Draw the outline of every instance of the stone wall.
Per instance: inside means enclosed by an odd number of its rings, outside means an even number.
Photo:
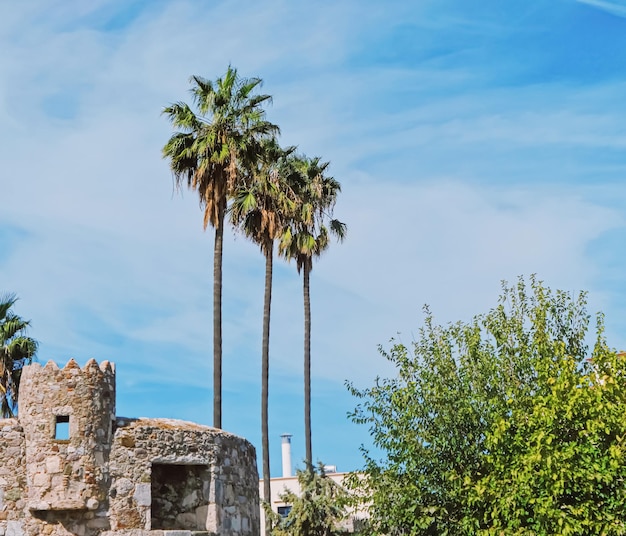
[[[25,367],[22,376],[18,419],[0,420],[0,536],[183,536],[188,535],[259,536],[258,474],[254,447],[244,439],[220,430],[182,421],[163,419],[114,419],[115,395],[115,374],[113,366],[105,361],[99,366],[93,360],[81,369],[72,359],[63,369],[51,362],[42,367],[38,364]],[[69,426],[68,438],[60,436],[58,423]]]
[[[26,504],[25,444],[23,430],[17,419],[2,419],[0,423],[0,460],[6,463],[0,463],[0,534],[5,534],[8,527],[14,527],[21,517]]]
[[[134,536],[154,535],[163,531],[193,531],[197,534],[219,534],[225,536],[245,535],[256,536],[259,532],[258,481],[255,450],[246,440],[223,431],[186,422],[163,419],[119,419],[117,422],[109,468],[113,482],[110,492],[110,513],[111,531],[104,535],[127,534]],[[136,532],[137,527],[145,532]]]

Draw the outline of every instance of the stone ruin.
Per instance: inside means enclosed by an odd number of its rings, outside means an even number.
[[[115,417],[115,371],[113,363],[90,360],[82,370],[73,359],[62,370],[53,362],[25,366],[21,376],[18,417],[0,420],[0,536],[185,536],[224,535],[259,536],[259,498],[255,448],[244,439],[217,429],[187,422],[167,419],[131,419]]]

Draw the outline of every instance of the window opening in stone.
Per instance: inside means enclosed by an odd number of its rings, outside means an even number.
[[[283,518],[287,517],[292,509],[292,505],[288,505],[284,506],[278,506],[277,509],[277,513]]]
[[[208,509],[210,486],[210,473],[207,465],[193,465],[153,464],[151,478],[151,530],[175,530],[208,531]]]
[[[70,417],[66,415],[57,415],[55,418],[55,428],[54,439],[61,440],[69,440],[70,436],[70,429],[69,425],[70,421]]]

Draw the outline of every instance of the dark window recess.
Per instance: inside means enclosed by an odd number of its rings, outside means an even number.
[[[55,418],[55,426],[54,439],[61,440],[69,440],[70,436],[70,417],[67,415],[57,415]]]
[[[210,474],[208,466],[202,465],[153,464],[151,475],[151,524],[152,530],[176,530],[207,531],[208,508],[210,488]],[[221,495],[222,489],[216,490],[216,495]]]
[[[278,506],[277,508],[277,512],[280,516],[284,518],[288,516],[292,508],[291,504],[286,506]]]

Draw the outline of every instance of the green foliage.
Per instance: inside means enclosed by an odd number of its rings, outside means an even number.
[[[470,322],[438,326],[427,309],[425,324],[411,350],[399,342],[382,354],[397,367],[397,378],[378,380],[372,388],[361,390],[348,386],[360,402],[351,418],[370,427],[374,443],[386,456],[379,460],[365,450],[365,474],[352,482],[370,505],[371,525],[375,533],[429,535],[626,535],[626,464],[624,458],[626,431],[626,357],[609,349],[604,339],[602,315],[598,317],[593,350],[586,346],[589,320],[584,293],[574,298],[561,290],[553,293],[533,277],[528,287],[521,277],[515,288],[504,284],[499,304],[486,314],[477,316]]]
[[[287,504],[292,504],[292,509],[284,519],[266,506],[266,520],[272,524],[271,536],[335,536],[343,533],[339,526],[340,522],[345,519],[346,515],[347,494],[343,488],[326,475],[321,464],[318,469],[311,468],[308,470],[296,472],[301,492],[299,495],[287,490],[279,498]]]
[[[12,308],[17,300],[16,295],[8,294],[0,297],[0,413],[3,418],[14,416],[17,406],[22,367],[32,362],[37,349],[37,342],[24,334],[30,322],[24,320],[13,312]]]
[[[319,157],[309,158],[305,156],[295,156],[290,159],[290,163],[300,180],[293,178],[292,187],[298,200],[290,217],[288,227],[281,237],[279,248],[279,253],[288,260],[295,259],[298,272],[305,268],[312,270],[313,258],[318,257],[329,247],[331,233],[341,241],[345,238],[347,231],[347,225],[332,217],[338,194],[342,191],[340,183],[335,179],[326,175],[329,163],[321,161]]]
[[[274,240],[281,239],[292,220],[299,200],[294,190],[295,185],[301,183],[301,177],[292,163],[295,147],[281,148],[273,137],[260,141],[260,154],[255,162],[249,163],[246,175],[236,190],[229,211],[232,225],[248,238],[259,245],[263,255],[271,254]]]
[[[264,106],[271,101],[271,96],[254,93],[263,84],[260,78],[241,78],[233,67],[229,66],[225,74],[213,81],[197,76],[190,77],[193,106],[181,101],[164,108],[163,112],[176,130],[162,149],[162,156],[169,160],[175,183],[178,188],[186,183],[188,187],[198,193],[200,204],[204,211],[204,228],[210,225],[217,228],[222,226],[227,200],[233,196],[241,181],[246,168],[256,162],[260,154],[262,141],[275,136],[279,131],[277,126],[265,120]]]

